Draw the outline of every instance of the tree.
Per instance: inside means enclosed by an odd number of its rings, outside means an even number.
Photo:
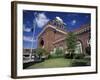
[[[45,49],[41,48],[37,48],[36,51],[36,55],[37,53],[40,57],[44,56],[47,56],[48,54],[48,53]]]
[[[75,48],[76,48],[77,40],[76,36],[73,32],[69,32],[67,36],[66,35],[66,40],[67,50],[70,55],[74,54]]]

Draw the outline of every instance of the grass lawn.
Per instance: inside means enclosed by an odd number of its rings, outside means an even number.
[[[33,69],[36,68],[34,69],[39,68],[52,68],[63,67],[67,67],[71,66],[71,62],[72,60],[71,59],[57,58],[52,58],[54,59],[50,58],[52,59],[48,59],[43,62],[38,63],[34,64],[34,62],[32,66],[27,67],[27,69]]]

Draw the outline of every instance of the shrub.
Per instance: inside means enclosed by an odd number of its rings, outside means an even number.
[[[73,54],[65,54],[65,58],[72,59],[73,58]]]
[[[79,54],[75,54],[74,57],[76,59],[83,59],[85,55],[81,53]]]
[[[89,56],[85,56],[84,59],[85,60],[87,61],[87,65],[91,65],[91,57]]]
[[[58,48],[57,48],[55,52],[55,53],[57,56],[61,56],[63,54],[63,50]]]
[[[87,66],[87,62],[83,60],[73,60],[71,65],[74,66]]]
[[[91,56],[85,56],[84,59],[86,60],[90,60],[91,58]]]
[[[56,53],[51,54],[50,57],[53,58],[58,58],[62,56],[63,56],[64,53],[62,49],[57,48],[55,52]]]
[[[55,54],[51,54],[50,57],[51,58],[58,58],[58,55],[54,53]]]
[[[41,58],[45,56],[45,57],[48,56],[48,53],[45,49],[41,48],[37,48],[36,50],[36,54],[40,56]]]
[[[91,64],[91,60],[90,56],[86,56],[83,54],[79,55],[81,54],[77,54],[75,58],[76,59],[73,59],[71,64],[73,65],[71,66],[90,66]]]

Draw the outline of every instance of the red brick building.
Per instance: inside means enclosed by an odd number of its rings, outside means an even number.
[[[43,48],[49,52],[51,52],[51,53],[55,51],[56,48],[60,48],[64,50],[67,50],[67,46],[65,40],[67,36],[68,32],[65,28],[65,24],[59,20],[57,20],[56,18],[53,20],[48,22],[48,24],[46,24],[44,28],[40,33],[38,36],[38,47],[42,47]],[[78,53],[85,53],[85,48],[89,46],[90,31],[90,25],[84,25],[79,28],[73,31],[77,36],[77,47],[75,52]]]

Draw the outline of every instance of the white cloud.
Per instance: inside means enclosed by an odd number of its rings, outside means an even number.
[[[26,32],[30,32],[31,30],[31,28],[26,27],[26,25],[24,23],[23,30]]]
[[[58,20],[65,25],[66,25],[68,24],[64,23],[63,19],[58,16],[56,16],[57,21]]]
[[[57,16],[57,17],[55,18],[63,23],[63,20],[61,18]]]
[[[32,30],[29,28],[25,28],[24,26],[24,31],[29,32]]]
[[[76,20],[72,20],[72,25],[76,24]]]
[[[38,13],[36,19],[35,18],[37,26],[40,28],[42,28],[49,20],[45,14],[43,13]]]
[[[31,37],[24,36],[23,39],[24,41],[33,42],[31,41],[36,42],[38,40],[36,40]]]

